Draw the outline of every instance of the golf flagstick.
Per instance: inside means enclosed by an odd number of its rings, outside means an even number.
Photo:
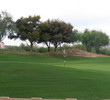
[[[64,56],[64,68],[66,65],[66,52],[64,48],[63,52]]]

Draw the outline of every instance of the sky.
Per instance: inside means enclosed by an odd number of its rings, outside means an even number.
[[[105,32],[110,37],[110,0],[1,0],[0,5],[0,11],[6,11],[10,13],[13,17],[14,22],[15,21],[21,17],[28,17],[29,15],[33,16],[34,15],[40,15],[41,17],[41,21],[45,21],[48,19],[58,19],[64,21],[68,23],[71,23],[74,27],[74,29],[78,29],[79,31],[83,31],[87,28],[91,30],[93,29]],[[14,40],[5,39],[4,42],[7,45],[19,45],[21,42],[19,40],[13,41]]]

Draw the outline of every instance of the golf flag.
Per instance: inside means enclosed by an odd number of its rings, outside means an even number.
[[[66,54],[65,48],[63,51],[64,54]]]

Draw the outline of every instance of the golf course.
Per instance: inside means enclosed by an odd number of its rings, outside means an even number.
[[[66,57],[65,67],[64,64],[64,60],[63,56],[42,55],[40,54],[32,54],[28,55],[16,54],[1,53],[0,56],[0,96],[5,96],[17,98],[28,98],[33,97],[50,98],[55,99],[72,98],[76,98],[79,100],[101,100],[110,98],[110,58],[108,57],[92,57],[94,58],[86,57],[75,57],[77,56],[70,57]]]

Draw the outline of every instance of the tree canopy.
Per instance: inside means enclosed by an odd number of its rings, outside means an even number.
[[[80,32],[78,30],[74,29],[71,34],[71,43],[75,44],[73,43],[79,41],[80,41]]]
[[[109,44],[109,37],[104,33],[100,31],[93,30],[89,31],[87,28],[82,35],[82,40],[81,38],[82,44],[86,46],[87,51],[91,52],[91,49],[94,48],[95,49],[98,54],[101,46],[105,46]]]
[[[47,21],[42,23],[40,27],[41,31],[40,37],[41,37],[40,41],[45,43],[49,49],[49,44],[52,43],[53,44],[55,48],[54,51],[56,51],[58,46],[62,43],[65,42],[66,42],[66,43],[71,41],[71,35],[73,27],[71,24],[63,22],[64,21],[56,20],[47,20]]]
[[[50,27],[51,27],[49,23],[47,22],[49,21],[44,21],[46,22],[41,22],[40,26],[39,24],[40,34],[39,43],[45,43],[48,49],[48,53],[50,50],[51,38]]]
[[[40,20],[40,16],[32,16],[34,17],[30,16],[26,18],[22,17],[16,21],[16,25],[19,31],[17,32],[15,37],[20,38],[22,40],[27,40],[30,42],[30,46],[32,50],[33,44],[33,43],[38,41],[39,39],[39,28]]]
[[[2,11],[0,14],[0,43],[8,34],[8,36],[14,33],[15,31],[15,26],[16,26],[13,20],[11,15],[7,12],[6,11]]]
[[[79,30],[73,30],[73,26],[69,23],[67,23],[63,21],[56,19],[51,19],[53,20],[48,19],[47,21],[41,22],[40,20],[40,16],[34,16],[22,17],[15,22],[13,21],[12,17],[9,13],[5,12],[1,12],[0,15],[0,42],[7,36],[11,39],[16,38],[14,39],[19,38],[24,41],[28,40],[30,43],[31,51],[33,47],[33,45],[35,42],[40,43],[45,43],[48,49],[49,52],[51,43],[54,47],[54,51],[57,51],[57,49],[60,45],[61,48],[61,44],[64,43],[73,43],[77,41],[83,42],[81,43],[86,47],[87,51],[91,52],[91,51],[93,47],[98,54],[100,49],[103,45],[104,46],[108,45],[109,41],[109,37],[103,32],[101,31],[91,30],[91,31],[87,29],[82,33],[81,34],[77,31]]]

